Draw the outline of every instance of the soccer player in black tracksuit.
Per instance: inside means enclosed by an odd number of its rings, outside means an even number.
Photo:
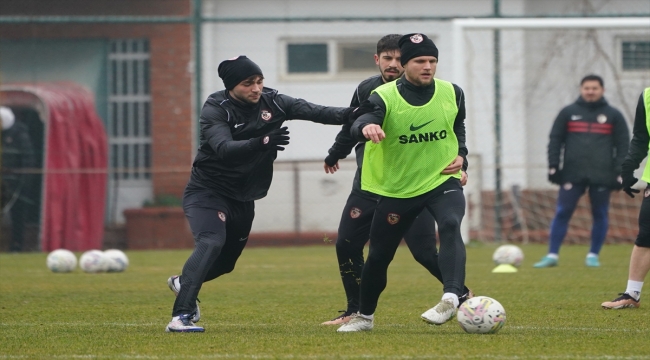
[[[628,282],[625,292],[619,297],[610,302],[601,303],[602,308],[609,309],[638,308],[640,303],[641,290],[646,276],[650,270],[650,161],[645,167],[641,179],[646,182],[646,188],[643,195],[643,199],[638,219],[639,231],[630,259]],[[631,188],[638,180],[634,176],[634,172],[645,157],[649,155],[650,141],[650,87],[647,87],[640,95],[636,109],[633,131],[633,135],[627,155],[623,163],[621,173],[623,189],[631,198],[641,191]]]
[[[203,332],[203,328],[195,325],[199,318],[197,297],[203,283],[214,279],[233,270],[236,262],[247,242],[254,215],[254,201],[265,197],[272,180],[273,164],[279,150],[289,143],[288,129],[281,126],[285,120],[302,119],[324,124],[343,124],[349,118],[352,108],[326,107],[278,93],[276,89],[264,88],[262,70],[244,55],[220,63],[218,70],[226,89],[210,95],[202,108],[200,120],[200,146],[192,167],[191,176],[183,196],[183,207],[195,240],[195,248],[183,267],[181,276],[171,276],[168,281],[169,288],[177,295],[172,312],[172,319],[165,330],[172,332]]]
[[[585,260],[586,266],[595,267],[600,266],[599,253],[605,240],[608,228],[608,212],[611,189],[621,190],[622,186],[620,180],[621,165],[629,146],[629,130],[623,115],[615,108],[609,105],[603,96],[604,90],[602,77],[590,75],[583,78],[581,82],[581,95],[576,102],[562,109],[558,115],[551,130],[548,148],[549,180],[554,183],[560,185],[556,213],[551,225],[548,254],[533,266],[539,269],[558,265],[559,250],[568,229],[568,224],[580,198],[588,188],[593,220],[590,249]],[[560,170],[560,161],[562,153],[563,163]]]
[[[361,276],[359,312],[336,331],[343,332],[367,331],[372,329],[377,301],[387,282],[387,269],[403,236],[425,208],[433,214],[440,234],[439,268],[443,279],[444,293],[439,304],[422,314],[422,319],[430,323],[441,324],[453,317],[464,289],[466,253],[460,232],[460,226],[465,210],[465,199],[460,181],[461,175],[460,166],[453,175],[441,173],[458,154],[466,155],[464,117],[464,102],[458,102],[463,96],[462,90],[456,85],[434,78],[438,57],[438,50],[434,43],[423,34],[408,34],[400,38],[401,63],[405,70],[404,75],[396,81],[380,86],[359,109],[369,111],[358,118],[351,127],[351,135],[359,141],[370,140],[365,146],[361,180],[362,189],[379,195],[370,230],[370,250]],[[420,237],[420,243],[428,241]]]
[[[358,166],[352,189],[342,213],[336,244],[336,250],[340,273],[347,299],[347,309],[339,316],[322,324],[324,325],[340,325],[350,320],[351,315],[359,311],[359,283],[364,262],[363,249],[369,238],[370,227],[376,204],[379,197],[375,194],[362,190],[360,177],[365,142],[360,143],[350,135],[350,124],[344,124],[326,158],[324,166],[326,173],[334,173],[339,169],[338,160],[346,158],[355,146],[356,158]],[[387,82],[394,81],[402,75],[403,69],[400,63],[400,52],[398,44],[401,35],[391,34],[381,38],[377,44],[375,59],[381,73],[362,81],[355,90],[350,106],[356,108],[370,96],[371,91]],[[417,217],[404,238],[414,258],[442,283],[442,278],[438,264],[436,244],[435,221],[430,212],[425,210]],[[459,107],[464,109],[464,99],[461,92],[458,97]],[[462,301],[466,298],[472,296],[469,290],[465,287]],[[459,150],[459,155],[468,153],[465,147]],[[467,166],[466,160],[462,167],[465,172]],[[464,118],[465,113],[459,113],[458,117]],[[464,181],[467,173],[463,173]]]

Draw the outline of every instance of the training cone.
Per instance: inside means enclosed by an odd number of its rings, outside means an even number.
[[[515,273],[518,271],[517,268],[510,264],[501,264],[497,266],[492,270],[492,273]]]

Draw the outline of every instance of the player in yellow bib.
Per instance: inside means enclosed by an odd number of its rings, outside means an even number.
[[[351,135],[360,141],[366,141],[361,180],[363,190],[379,195],[370,231],[370,250],[361,275],[359,312],[353,315],[350,321],[339,328],[339,332],[369,331],[373,328],[375,311],[379,297],[386,285],[387,269],[403,236],[418,215],[426,208],[435,218],[440,236],[439,265],[443,281],[444,293],[441,300],[436,306],[422,314],[422,319],[431,324],[443,324],[454,316],[464,287],[466,254],[460,231],[460,225],[465,212],[465,199],[460,181],[461,170],[450,173],[444,170],[460,154],[459,149],[464,148],[463,156],[467,154],[464,144],[459,144],[458,134],[464,134],[464,117],[456,117],[459,112],[457,97],[464,95],[457,85],[434,78],[438,57],[438,48],[426,35],[414,33],[402,36],[399,41],[404,76],[396,81],[378,87],[360,107],[362,115],[352,124]]]
[[[341,325],[348,322],[352,315],[359,311],[360,278],[364,263],[364,246],[368,243],[371,224],[379,195],[361,189],[361,172],[366,142],[351,138],[350,129],[352,122],[343,125],[324,162],[324,172],[334,174],[339,168],[338,161],[348,156],[354,148],[356,155],[357,169],[350,194],[343,209],[338,229],[336,244],[336,252],[340,274],[347,301],[347,308],[338,316],[321,324],[326,325]],[[381,74],[372,76],[362,81],[355,89],[350,106],[356,108],[369,98],[372,91],[382,85],[399,79],[404,71],[400,62],[401,55],[398,43],[402,35],[390,34],[381,38],[377,44],[377,51],[374,57]],[[416,261],[428,270],[441,283],[443,282],[438,262],[435,218],[426,208],[420,213],[404,236],[404,241]],[[451,174],[457,171],[459,167],[464,171],[460,184],[465,185],[468,179],[466,171],[468,164],[462,156],[458,155],[444,171]],[[457,154],[466,154],[464,129],[460,129],[457,137],[459,145]],[[459,299],[460,303],[472,297],[473,293],[465,286],[462,295]],[[463,96],[458,89],[459,95],[454,94],[459,108],[465,109]],[[461,111],[455,116],[464,119],[466,115]]]
[[[631,256],[629,267],[629,273],[626,291],[612,301],[605,302],[600,305],[605,309],[639,308],[641,291],[646,276],[650,270],[650,161],[645,166],[641,179],[646,182],[647,186],[643,194],[643,199],[638,220],[639,230]],[[640,165],[644,158],[650,154],[650,86],[641,93],[638,101],[633,128],[633,137],[623,164],[621,173],[623,189],[631,198],[641,191],[631,187],[639,180],[634,177],[634,172]]]

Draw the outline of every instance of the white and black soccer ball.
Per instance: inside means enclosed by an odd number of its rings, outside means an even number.
[[[128,258],[124,252],[118,249],[110,249],[103,252],[105,256],[108,264],[107,269],[108,272],[121,272],[125,271],[129,264]]]
[[[508,264],[512,265],[516,267],[520,266],[524,259],[524,254],[522,250],[518,246],[509,244],[510,245],[503,245],[496,249],[493,255],[493,261],[498,265],[504,264]]]
[[[492,298],[485,296],[477,296],[465,301],[459,308],[457,312],[457,320],[461,328],[468,333],[485,334],[493,334],[498,332],[506,323],[506,313],[504,308],[499,302]]]
[[[58,249],[49,253],[46,260],[46,264],[48,268],[53,272],[58,273],[64,273],[73,271],[77,265],[77,259],[75,255],[71,251],[64,249]]]
[[[87,273],[94,273],[103,272],[107,270],[108,262],[105,255],[103,251],[99,250],[88,250],[82,254],[79,260],[79,265],[82,270]]]

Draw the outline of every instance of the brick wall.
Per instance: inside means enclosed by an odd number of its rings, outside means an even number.
[[[181,195],[188,178],[192,159],[193,146],[192,75],[190,65],[192,58],[192,33],[190,24],[181,23],[165,24],[61,24],[8,24],[0,25],[0,39],[98,39],[148,38],[150,43],[150,57],[152,108],[152,148],[153,186],[155,195],[166,194]],[[0,11],[0,15],[162,15],[189,16],[190,9],[190,0],[135,0],[125,1],[103,0],[76,0],[48,1],[28,0],[12,1],[4,1]]]

